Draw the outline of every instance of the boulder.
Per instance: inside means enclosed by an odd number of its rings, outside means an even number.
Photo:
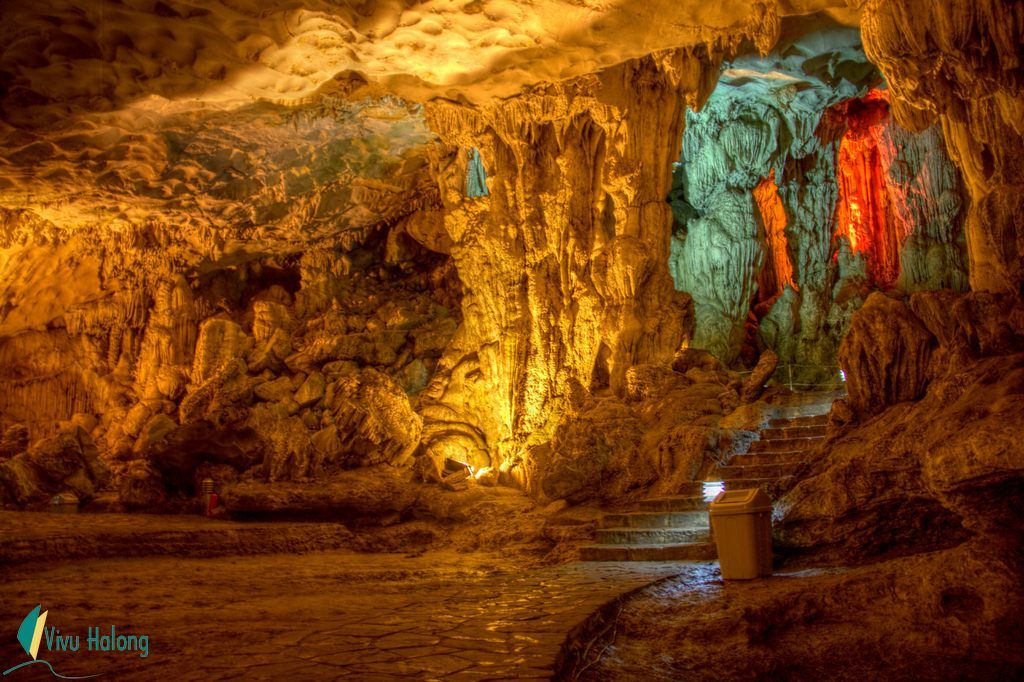
[[[167,415],[159,414],[150,418],[142,429],[133,447],[133,451],[138,454],[148,452],[169,434],[179,427],[177,423]]]
[[[757,399],[763,393],[765,386],[777,368],[779,360],[778,354],[767,348],[761,355],[752,373],[744,383],[740,397],[743,402],[751,402]]]
[[[558,427],[550,444],[537,447],[531,451],[534,485],[547,497],[554,500],[564,499],[573,504],[601,497],[615,498],[630,489],[652,482],[655,475],[653,467],[644,458],[639,448],[643,434],[641,423],[631,409],[615,397],[591,399],[576,417],[565,422]]]
[[[266,483],[257,481],[247,481],[224,487],[222,501],[232,516],[238,518],[312,518],[375,523],[386,517],[407,512],[417,500],[416,489],[396,470],[389,467],[374,467],[360,470],[337,472],[329,477],[319,480],[315,486],[289,482]]]
[[[123,432],[132,437],[137,437],[143,427],[153,415],[153,411],[147,404],[139,402],[129,409],[121,425]]]
[[[343,446],[342,465],[350,467],[382,463],[397,465],[405,464],[419,444],[423,420],[414,412],[405,391],[388,376],[371,368],[366,368],[356,375],[343,375],[335,380],[332,400],[325,407],[337,427]]]
[[[157,371],[155,379],[157,390],[161,396],[173,401],[179,400],[185,393],[188,382],[187,373],[183,367],[174,365],[165,365],[160,367]]]
[[[22,453],[29,448],[29,432],[27,427],[22,424],[14,424],[6,429],[0,437],[0,461],[10,458]]]
[[[142,511],[154,511],[162,508],[167,503],[167,493],[165,484],[159,473],[148,461],[140,459],[130,462],[125,472],[118,479],[118,497],[122,504],[129,510]]]
[[[697,480],[714,464],[714,457],[718,452],[720,430],[712,427],[680,424],[670,429],[657,445],[657,467],[659,483],[662,489],[670,493],[674,493],[691,482]]]
[[[319,430],[312,436],[311,441],[314,448],[318,451],[319,455],[325,466],[329,466],[338,460],[344,452],[344,445],[339,435],[338,429],[335,425],[331,424]]]
[[[264,454],[263,472],[268,481],[301,480],[319,474],[322,460],[312,443],[310,431],[298,416],[290,416],[287,408],[279,404],[260,403],[252,409],[246,422],[246,427],[252,430],[261,441]]]
[[[721,362],[710,352],[706,350],[694,348],[686,348],[677,351],[673,359],[671,366],[673,370],[682,374],[686,374],[690,369],[695,368],[708,371],[718,371],[722,370]]]
[[[323,334],[311,335],[299,353],[288,359],[288,367],[295,369],[305,369],[336,360],[352,360],[364,365],[387,366],[392,365],[398,358],[398,352],[407,340],[407,332],[399,330],[375,331],[341,335]]]
[[[248,355],[248,365],[253,372],[261,372],[266,370],[279,371],[285,367],[285,360],[292,354],[293,348],[289,334],[283,330],[276,329],[263,341],[256,344],[254,350]]]
[[[324,398],[326,383],[323,375],[319,372],[312,372],[306,379],[297,391],[294,398],[301,407],[307,407],[315,404]]]
[[[295,322],[288,307],[279,302],[268,300],[260,300],[253,303],[253,336],[257,343],[267,341],[279,330],[288,335],[294,327]]]
[[[985,292],[971,292],[960,297],[953,305],[951,312],[957,323],[958,330],[975,356],[980,357],[1009,354],[1024,351],[1024,302],[1014,295]]]
[[[839,363],[845,372],[849,404],[857,415],[866,416],[877,414],[890,405],[920,398],[923,394],[927,385],[929,361],[935,345],[935,338],[916,315],[903,303],[880,293],[874,293],[868,298],[863,307],[854,314],[850,328],[840,347]]]
[[[646,364],[631,367],[625,371],[625,394],[628,401],[633,402],[664,394],[679,386],[684,386],[690,382],[671,369],[654,365]]]
[[[98,451],[89,434],[83,429],[69,422],[54,435],[40,440],[21,453],[0,462],[0,502],[19,508],[32,508],[44,506],[52,495],[64,491],[73,492],[81,501],[87,501],[108,482],[109,474],[105,466],[98,456]]]
[[[207,381],[231,361],[244,358],[252,345],[252,339],[246,335],[240,326],[231,320],[220,318],[210,318],[200,325],[194,356],[191,376],[194,384],[200,385]]]
[[[401,371],[399,378],[399,383],[406,392],[411,395],[422,391],[426,386],[430,378],[430,373],[426,365],[422,360],[417,358],[405,366]]]
[[[414,342],[414,355],[419,358],[439,358],[447,347],[458,328],[458,323],[454,318],[446,317],[418,329],[413,336]]]
[[[259,384],[254,388],[254,392],[257,398],[263,401],[276,402],[281,400],[286,397],[291,395],[293,391],[291,377],[283,376],[270,381]]]
[[[247,369],[244,360],[237,358],[227,361],[203,383],[185,397],[179,406],[179,422],[184,425],[202,419],[214,418],[219,412],[238,404],[246,405],[252,400],[254,387],[258,381],[256,378],[246,376]]]
[[[386,301],[377,311],[376,315],[384,324],[387,329],[409,329],[420,326],[427,321],[426,315],[412,306],[394,301]]]
[[[727,386],[729,383],[729,376],[722,369],[707,369],[699,367],[690,367],[684,374],[685,378],[689,381],[695,384],[717,384],[721,386]]]
[[[413,466],[414,475],[416,479],[425,483],[437,484],[441,482],[443,473],[443,458],[432,456],[429,452],[425,452],[415,458]]]

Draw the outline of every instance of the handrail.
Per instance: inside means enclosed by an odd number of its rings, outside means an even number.
[[[779,370],[785,367],[788,371],[788,381],[780,381],[792,390],[796,387],[805,388],[822,388],[827,387],[838,388],[846,382],[844,371],[837,365],[820,365],[801,363],[787,363],[778,365],[772,375],[773,378],[778,377]],[[804,383],[793,381],[793,368],[813,368],[825,370],[835,370],[835,379],[831,382]],[[738,372],[741,376],[750,375],[755,370],[746,370]]]

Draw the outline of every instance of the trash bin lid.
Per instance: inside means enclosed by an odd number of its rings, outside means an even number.
[[[741,514],[771,511],[771,500],[767,494],[759,488],[754,489],[728,490],[719,493],[709,506],[710,515],[717,516],[735,514]]]

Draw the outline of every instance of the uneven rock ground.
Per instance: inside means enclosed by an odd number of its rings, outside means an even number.
[[[59,627],[64,634],[81,634],[84,649],[86,628],[116,626],[120,632],[150,635],[150,654],[143,659],[135,653],[45,653],[57,671],[67,675],[103,674],[115,679],[348,679],[371,680],[422,679],[466,680],[551,678],[564,637],[593,611],[623,593],[683,570],[681,565],[669,563],[567,563],[545,567],[523,554],[490,552],[360,553],[344,550],[300,552],[317,544],[303,535],[328,524],[233,524],[172,517],[99,517],[78,519],[46,514],[6,514],[0,546],[6,557],[0,566],[0,597],[6,605],[0,631],[15,633],[24,613],[39,603],[49,611],[47,625]],[[80,555],[118,537],[123,541],[111,558],[66,559],[75,551],[66,531],[76,523],[83,524]],[[26,658],[12,636],[0,642],[0,660],[16,662]],[[155,539],[162,537],[180,556],[153,556]],[[10,548],[20,540],[37,548],[36,559],[30,560],[24,547],[17,556]],[[288,555],[238,556],[263,550],[279,551],[292,542]],[[133,537],[142,556],[127,556],[123,545]],[[224,533],[245,535],[237,548],[223,542]],[[26,680],[50,674],[33,669],[20,672]]]
[[[945,576],[951,565],[980,569],[976,559],[966,547],[854,568],[787,570],[763,580],[722,582],[715,564],[691,564],[682,575],[642,590],[586,628],[599,635],[590,646],[591,655],[564,671],[567,678],[593,682],[613,680],[890,680],[1012,680],[1024,676],[1024,654],[1019,610],[1016,622],[1004,621],[996,627],[977,627],[996,609],[1003,584],[995,580],[949,590]]]

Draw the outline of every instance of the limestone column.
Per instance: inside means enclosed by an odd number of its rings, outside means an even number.
[[[425,447],[434,454],[465,458],[475,464],[511,467],[531,444],[546,442],[557,424],[588,391],[621,390],[626,370],[637,363],[667,362],[692,332],[692,307],[687,296],[674,290],[667,266],[671,220],[667,197],[673,161],[678,157],[685,107],[703,100],[715,84],[718,60],[701,50],[664,52],[621,64],[598,74],[536,89],[476,110],[446,101],[426,105],[427,122],[445,143],[461,150],[456,161],[439,162],[438,172],[452,254],[464,289],[462,324],[422,402],[426,425]],[[471,149],[477,149],[488,177],[489,196],[465,197],[465,171]]]

